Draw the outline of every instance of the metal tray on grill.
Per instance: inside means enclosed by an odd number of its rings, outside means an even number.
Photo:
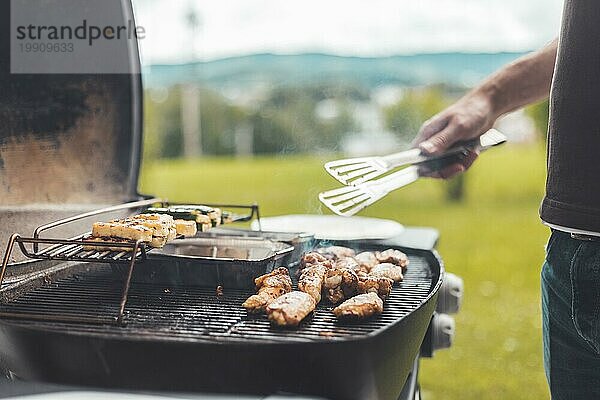
[[[279,265],[286,265],[290,262],[289,257],[294,250],[293,246],[283,243],[260,238],[227,237],[219,238],[198,238],[178,239],[168,243],[161,249],[153,249],[148,251],[146,260],[142,261],[135,267],[132,277],[132,282],[143,283],[156,283],[170,285],[186,285],[211,287],[222,286],[226,288],[246,289],[254,288],[254,278],[269,272]],[[127,274],[127,267],[121,264],[115,264],[111,266],[116,273],[123,275]]]
[[[209,231],[198,233],[198,237],[221,238],[231,237],[246,238],[261,238],[277,242],[281,242],[294,246],[294,252],[287,254],[282,263],[288,265],[294,263],[298,263],[302,255],[306,252],[311,250],[315,245],[315,238],[312,233],[302,232],[285,232],[263,231],[256,231],[244,229],[228,228],[218,227]]]

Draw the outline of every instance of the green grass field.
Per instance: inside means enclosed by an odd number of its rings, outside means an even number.
[[[544,150],[541,145],[507,146],[485,153],[467,175],[466,201],[456,204],[445,201],[444,182],[425,180],[394,193],[365,211],[362,215],[395,219],[403,224],[437,227],[442,234],[439,249],[448,270],[464,277],[466,290],[463,308],[456,317],[457,333],[452,349],[438,352],[433,360],[423,360],[421,378],[425,399],[535,399],[548,398],[542,364],[540,319],[539,274],[548,232],[539,222],[537,211],[543,192],[545,172]],[[141,187],[143,192],[166,197],[173,201],[259,203],[264,216],[291,213],[327,213],[315,197],[319,191],[335,186],[335,182],[322,170],[323,159],[316,157],[274,157],[246,160],[207,158],[195,162],[175,161],[155,162],[143,168]]]

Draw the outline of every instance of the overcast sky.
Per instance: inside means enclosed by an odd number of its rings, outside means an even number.
[[[289,53],[310,52],[322,52],[345,55],[369,56],[450,51],[485,52],[530,50],[541,46],[558,34],[563,0],[205,0],[134,0],[138,25],[144,26],[147,33],[141,44],[144,63],[175,63],[198,59],[210,59],[261,52]],[[198,13],[200,23],[194,35],[186,21],[186,16],[192,7]]]

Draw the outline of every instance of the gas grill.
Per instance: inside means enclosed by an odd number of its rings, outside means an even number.
[[[126,74],[10,74],[10,2],[0,3],[1,34],[0,43],[0,112],[5,123],[0,136],[0,248],[3,261],[0,276],[0,365],[5,374],[18,381],[51,383],[81,388],[192,393],[200,399],[206,393],[245,394],[255,396],[286,393],[332,399],[418,399],[418,356],[431,356],[436,348],[448,346],[453,323],[440,312],[457,311],[460,284],[453,285],[433,247],[438,235],[434,230],[407,229],[400,238],[341,240],[271,232],[241,230],[216,229],[200,237],[268,240],[290,245],[263,267],[288,266],[293,276],[301,253],[324,242],[366,252],[396,248],[408,254],[411,263],[402,283],[394,287],[381,316],[354,323],[337,321],[331,312],[333,306],[324,301],[297,329],[274,329],[265,316],[248,315],[240,304],[254,292],[247,279],[231,279],[232,267],[242,269],[242,262],[233,260],[225,266],[217,262],[200,266],[211,272],[195,280],[181,279],[187,264],[158,257],[142,243],[123,245],[123,251],[84,251],[84,235],[93,221],[125,217],[165,201],[137,194],[142,135],[142,95],[138,49],[129,42],[115,56],[129,55],[132,71]],[[98,7],[114,6],[122,12],[122,21],[134,20],[130,0],[95,2]],[[244,206],[238,221],[261,220],[257,205]],[[164,279],[163,273],[175,270],[179,279]]]
[[[113,325],[104,325],[43,321],[5,321],[0,341],[12,344],[1,349],[5,358],[11,360],[11,370],[15,375],[28,379],[74,384],[96,385],[129,389],[225,392],[264,394],[285,392],[315,395],[336,399],[397,398],[403,385],[402,375],[407,377],[434,309],[439,280],[440,266],[432,254],[411,252],[412,265],[403,284],[392,292],[383,315],[375,319],[353,324],[336,322],[328,304],[321,303],[313,315],[297,329],[274,329],[264,316],[249,316],[240,305],[253,290],[224,289],[223,296],[216,295],[214,287],[169,286],[149,284],[133,284],[130,291],[125,325],[116,329]],[[13,289],[25,293],[2,307],[5,313],[33,312],[49,316],[94,315],[98,312],[114,313],[122,284],[104,264],[79,264],[63,278],[50,279],[50,283],[39,285],[33,279],[18,283]]]

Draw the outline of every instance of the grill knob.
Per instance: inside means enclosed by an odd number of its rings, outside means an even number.
[[[453,273],[446,273],[442,284],[439,291],[438,300],[436,311],[440,313],[453,314],[459,311],[462,300],[464,289],[463,279]]]
[[[431,344],[434,351],[451,347],[454,338],[455,326],[454,318],[446,314],[440,314],[436,313],[433,317],[432,322],[431,338],[432,342]]]

